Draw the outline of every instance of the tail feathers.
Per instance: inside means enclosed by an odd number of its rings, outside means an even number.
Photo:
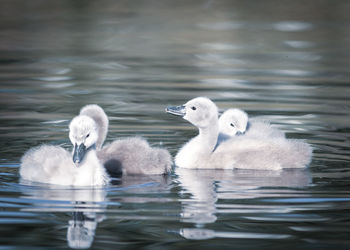
[[[307,143],[301,140],[289,139],[290,147],[290,151],[289,149],[290,154],[286,156],[286,160],[289,159],[288,161],[284,162],[284,168],[302,168],[306,167],[310,164],[312,157],[312,150],[311,146]]]
[[[151,162],[154,162],[154,164],[150,166],[149,170],[148,168],[149,174],[166,174],[170,172],[171,171],[172,163],[172,158],[170,154],[167,150],[160,148],[149,148],[153,151],[152,153],[152,157]]]
[[[275,138],[274,140],[265,140],[264,144],[259,145],[255,147],[247,147],[245,151],[244,149],[234,156],[234,168],[251,169],[278,170],[286,168],[305,168],[310,164],[312,156],[312,149],[310,145],[305,142],[301,140],[295,140],[282,138],[278,139]]]

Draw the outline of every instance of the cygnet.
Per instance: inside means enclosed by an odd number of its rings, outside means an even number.
[[[97,149],[97,153],[98,157],[105,167],[110,175],[116,176],[119,175],[161,175],[166,174],[171,170],[172,162],[171,156],[167,150],[162,148],[152,147],[149,144],[146,140],[140,137],[133,137],[115,140],[113,142],[102,147],[102,145],[106,137],[108,129],[108,118],[103,109],[99,106],[95,104],[85,105],[81,110],[80,114],[86,115],[92,118],[96,122],[98,130]]]
[[[26,152],[21,159],[20,175],[23,179],[35,182],[40,182],[52,184],[74,186],[99,186],[108,184],[110,179],[104,168],[97,157],[96,152],[96,144],[98,137],[98,132],[96,124],[90,117],[83,115],[79,115],[72,120],[69,126],[69,136],[70,140],[73,145],[73,150],[72,154],[61,147],[57,146],[44,145],[33,148]]]
[[[168,113],[182,117],[198,128],[199,134],[186,143],[179,151],[175,158],[175,162],[176,166],[184,168],[225,169],[232,169],[234,168],[249,169],[279,170],[283,168],[304,168],[311,162],[312,149],[308,144],[300,140],[290,140],[283,137],[264,137],[234,136],[217,145],[219,132],[218,111],[217,106],[209,99],[205,97],[197,97],[180,106],[171,106],[166,109]]]
[[[233,136],[240,135],[255,137],[264,137],[268,138],[275,137],[285,137],[284,132],[279,130],[276,128],[272,127],[269,121],[264,120],[260,118],[248,118],[248,114],[244,111],[240,109],[233,108],[227,110],[220,116],[219,121],[219,136],[218,143],[219,143]]]

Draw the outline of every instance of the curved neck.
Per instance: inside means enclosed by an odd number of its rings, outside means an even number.
[[[93,105],[88,105],[82,108],[80,112],[80,114],[86,115],[90,117],[94,120],[98,127],[98,138],[96,144],[97,151],[101,149],[105,139],[107,135],[109,122],[107,115],[105,113],[102,108],[96,105],[92,104]]]
[[[207,127],[203,128],[199,128],[199,133],[198,137],[203,145],[208,145],[205,147],[209,150],[207,151],[213,152],[217,143],[218,139],[219,131],[219,125],[217,119],[216,120],[216,121],[211,122],[211,125]]]
[[[96,143],[96,147],[99,151],[101,149],[104,142],[106,138],[108,130],[108,122],[103,124],[101,124],[103,125],[99,124],[98,133],[98,138]]]

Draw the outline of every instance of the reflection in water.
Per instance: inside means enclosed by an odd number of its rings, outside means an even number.
[[[68,221],[67,240],[69,247],[76,249],[84,249],[89,248],[92,244],[94,239],[95,233],[96,228],[98,223],[102,221],[105,217],[97,216],[96,213],[89,213],[74,211],[73,214],[73,219]]]
[[[146,216],[138,215],[138,211],[119,209],[120,205],[129,206],[125,204],[135,204],[160,203],[164,204],[172,199],[167,200],[157,194],[164,194],[170,191],[171,177],[159,175],[155,176],[124,176],[120,179],[116,178],[112,180],[113,185],[103,188],[68,188],[68,187],[34,183],[21,179],[20,191],[22,192],[21,198],[34,201],[29,203],[33,205],[21,209],[21,211],[36,212],[47,212],[51,214],[56,212],[65,213],[70,213],[71,217],[68,221],[66,237],[68,246],[75,249],[83,249],[90,248],[94,241],[95,233],[99,223],[105,220],[107,205],[111,207],[117,207],[117,209],[110,208],[110,212],[113,211],[110,219],[117,216],[121,222],[126,218],[143,220]],[[106,198],[107,193],[114,194],[113,198]],[[118,225],[113,223],[113,230],[116,230],[114,226]]]
[[[224,173],[226,171],[221,171],[195,170],[180,168],[176,168],[176,173],[178,176],[178,180],[185,192],[191,194],[191,198],[182,200],[182,210],[181,217],[184,222],[190,222],[194,223],[199,227],[205,224],[215,222],[217,218],[215,214],[216,214],[216,209],[215,205],[217,201],[217,195],[214,184],[215,176],[211,175],[214,173],[217,175]]]
[[[247,212],[255,212],[258,210],[242,206],[240,208],[235,204],[217,204],[219,199],[224,200],[251,199],[269,196],[278,196],[280,192],[276,188],[280,189],[281,196],[289,191],[284,188],[301,188],[311,184],[311,178],[308,170],[298,169],[288,169],[280,171],[230,170],[194,170],[190,169],[176,168],[176,173],[178,176],[178,181],[183,189],[183,193],[188,193],[192,196],[188,199],[182,199],[182,211],[181,216],[183,221],[194,223],[195,228],[184,228],[180,230],[180,235],[189,239],[207,239],[216,237],[233,238],[259,238],[276,239],[290,237],[286,235],[247,233],[234,233],[216,232],[205,228],[205,224],[214,223],[217,219],[217,213],[238,212],[246,209]],[[273,192],[269,193],[269,188],[273,188]],[[275,209],[270,211],[277,212]]]
[[[236,232],[219,232],[212,230],[201,228],[184,228],[180,230],[180,235],[187,239],[200,240],[210,239],[215,238],[227,238],[248,239],[284,239],[292,237],[290,236],[292,235],[284,234],[268,234],[258,233]]]
[[[22,191],[28,200],[28,198],[38,200],[42,200],[42,202],[36,202],[34,207],[22,209],[26,211],[47,212],[72,212],[72,219],[68,221],[67,236],[67,243],[70,248],[79,249],[85,249],[90,248],[94,240],[95,233],[98,223],[103,221],[105,217],[103,214],[106,208],[106,189],[100,189],[82,188],[76,189],[50,185],[34,186],[30,186],[24,185]],[[22,180],[22,184],[30,184],[26,181]]]

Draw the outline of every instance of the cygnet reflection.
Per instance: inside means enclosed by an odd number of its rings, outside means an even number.
[[[213,176],[209,176],[215,171],[206,171],[192,170],[180,168],[176,168],[175,172],[178,176],[178,181],[181,186],[183,190],[182,195],[187,197],[187,193],[191,196],[187,199],[182,199],[182,211],[181,213],[182,221],[186,222],[190,222],[194,223],[199,226],[204,224],[213,223],[217,220],[215,203],[216,204],[218,197],[217,195]],[[219,171],[215,173],[217,174],[220,172],[226,172],[224,171]]]
[[[94,240],[95,234],[96,229],[99,222],[103,221],[104,217],[96,214],[97,213],[77,212],[73,212],[73,217],[71,221],[70,219],[68,223],[67,236],[67,242],[69,247],[75,249],[86,249],[90,248]]]
[[[103,188],[82,188],[80,189],[49,185],[33,185],[33,183],[28,183],[28,181],[22,180],[21,182],[23,189],[22,188],[23,198],[36,200],[40,200],[40,202],[33,202],[33,206],[28,208],[24,208],[21,210],[40,212],[55,212],[72,213],[72,218],[68,221],[67,234],[67,243],[70,248],[77,249],[86,249],[90,248],[94,241],[95,233],[98,223],[103,221],[105,217],[104,214],[106,207],[106,197],[107,191]]]
[[[182,221],[195,224],[193,230],[190,227],[181,229],[179,233],[185,238],[198,240],[205,238],[212,238],[208,235],[208,231],[206,228],[206,224],[214,223],[220,213],[226,213],[229,211],[232,213],[244,211],[246,213],[256,213],[258,208],[253,208],[245,206],[240,200],[245,199],[253,199],[265,197],[274,197],[283,195],[287,192],[295,192],[286,188],[299,188],[307,186],[311,184],[311,178],[308,170],[302,169],[291,169],[278,171],[236,170],[203,170],[176,168],[177,181],[182,188],[182,211],[181,213]],[[230,200],[230,202],[225,202],[225,200]],[[281,188],[281,193],[278,189]],[[282,209],[277,207],[276,209]]]

